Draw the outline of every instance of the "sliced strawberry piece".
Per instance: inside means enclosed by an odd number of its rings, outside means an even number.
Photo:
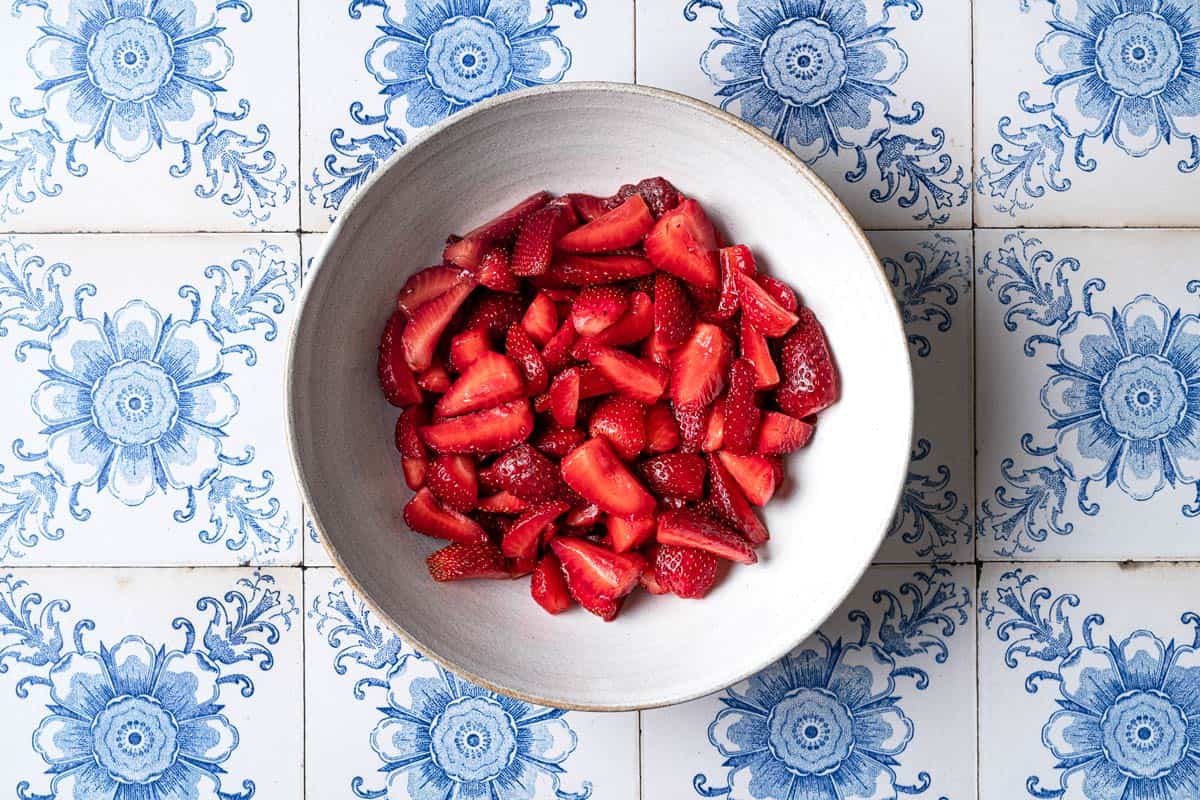
[[[402,334],[401,341],[405,360],[411,369],[419,372],[430,366],[438,341],[455,313],[464,302],[475,287],[473,280],[465,280],[451,286],[447,291],[422,305],[413,314]]]
[[[772,356],[766,337],[748,322],[747,318],[743,316],[740,322],[740,341],[742,358],[749,360],[754,366],[756,374],[755,385],[757,389],[774,388],[780,381],[779,373]]]
[[[655,573],[654,562],[659,545],[653,545],[646,552],[647,565],[639,579],[640,585],[648,592],[653,595],[664,595],[670,593],[670,590],[662,585],[658,580]]]
[[[537,449],[527,444],[521,444],[499,457],[489,469],[503,489],[528,502],[541,503],[564,498],[566,491],[558,467]]]
[[[555,374],[571,363],[572,358],[571,353],[578,338],[578,334],[569,319],[563,321],[554,335],[543,348],[541,355],[547,369],[551,374]]]
[[[648,405],[657,401],[665,391],[669,378],[667,372],[657,365],[643,361],[628,353],[608,346],[593,346],[588,354],[588,359],[609,381],[617,391],[635,400]]]
[[[590,502],[594,503],[607,513],[629,517],[651,514],[655,507],[655,501],[640,482],[619,458],[604,438],[592,438],[568,454],[561,462],[561,473],[568,486]]]
[[[485,543],[489,541],[487,533],[476,521],[465,515],[439,504],[433,493],[427,488],[421,488],[404,507],[403,515],[405,522],[413,531],[428,536],[461,543]]]
[[[509,492],[502,490],[495,494],[481,498],[478,502],[478,508],[487,512],[501,514],[518,514],[525,510],[529,504],[525,501]]]
[[[544,292],[539,292],[530,304],[522,319],[522,326],[531,339],[540,346],[544,346],[554,335],[559,324],[557,307],[553,300]]]
[[[737,563],[752,564],[757,562],[757,556],[748,541],[733,531],[701,513],[687,509],[666,511],[658,520],[657,540],[660,545],[670,545],[697,549]]]
[[[716,511],[722,519],[740,531],[750,543],[756,546],[769,540],[769,533],[766,527],[750,505],[740,486],[718,459],[711,453],[706,456],[709,469],[710,499]]]
[[[719,568],[719,559],[711,553],[688,547],[680,547],[672,545],[659,545],[654,555],[652,566],[656,582],[663,590],[672,592],[681,598],[696,599],[704,597],[716,582]]]
[[[397,420],[395,431],[395,444],[402,457],[402,466],[407,485],[414,490],[421,488],[425,484],[428,462],[427,451],[418,433],[418,428],[428,422],[428,408],[423,405],[413,405],[407,407]]]
[[[798,299],[792,288],[785,283],[769,275],[759,273],[754,276],[759,285],[785,310],[793,313],[797,312],[799,305]]]
[[[610,210],[605,203],[607,199],[593,195],[581,193],[571,193],[566,195],[581,218],[586,222],[591,222]]]
[[[500,549],[489,543],[456,544],[442,548],[426,558],[428,570],[435,581],[442,582],[473,579],[511,579],[509,567]]]
[[[630,300],[629,293],[614,285],[585,287],[572,304],[570,317],[577,332],[583,336],[594,336],[601,333],[619,320],[629,308]]]
[[[553,202],[529,215],[519,228],[510,263],[510,271],[517,276],[532,276],[545,274],[550,265],[554,244],[574,225],[575,213],[569,202],[560,200]]]
[[[750,276],[743,273],[736,273],[736,278],[738,295],[744,317],[750,324],[764,335],[770,338],[782,337],[795,326],[798,320],[797,316],[784,308]]]
[[[416,378],[418,384],[423,390],[439,394],[446,392],[452,384],[451,378],[444,365],[436,360],[431,366],[422,372]]]
[[[756,447],[761,414],[756,402],[756,389],[757,373],[754,366],[749,360],[740,358],[733,361],[730,366],[727,391],[724,403],[722,448],[736,454],[749,453]]]
[[[671,408],[661,401],[648,408],[646,418],[646,440],[645,451],[652,453],[664,453],[678,448],[680,441],[679,429],[672,415]]]
[[[681,439],[680,449],[684,452],[694,453],[699,450],[706,441],[707,429],[707,422],[710,415],[708,406],[696,402],[686,404],[673,404],[672,408],[675,420],[677,424]]]
[[[713,314],[716,319],[730,319],[739,308],[739,299],[736,276],[740,273],[753,273],[754,269],[753,257],[746,245],[737,245],[732,247],[722,248],[719,252],[721,283],[719,296]]]
[[[664,273],[659,273],[655,276],[654,297],[654,329],[656,338],[665,348],[670,349],[682,344],[692,332],[694,324],[694,311],[688,296],[676,279]]]
[[[623,185],[614,196],[607,200],[606,207],[611,208],[616,206],[635,193],[640,194],[646,203],[654,217],[658,217],[667,211],[677,206],[682,199],[681,195],[673,184],[661,177],[653,177],[639,181],[636,185],[630,184]]]
[[[529,395],[536,395],[545,392],[549,383],[548,373],[545,364],[539,351],[522,326],[514,325],[509,328],[505,345],[506,352],[519,366],[525,378]]]
[[[672,348],[668,347],[662,343],[657,334],[652,334],[644,340],[641,350],[642,357],[648,361],[670,370],[673,365]]]
[[[570,609],[572,601],[561,564],[553,553],[546,553],[537,563],[532,574],[530,584],[531,597],[546,611],[551,614],[558,614]]]
[[[467,329],[451,338],[449,353],[449,362],[451,369],[458,373],[464,372],[481,355],[492,350],[492,344],[489,332],[485,327]]]
[[[439,452],[458,453],[491,453],[504,451],[525,440],[532,432],[534,420],[528,400],[522,399],[512,401],[503,405],[444,420],[419,429],[422,440],[430,447]]]
[[[587,437],[584,432],[576,428],[555,427],[544,431],[535,439],[534,446],[543,452],[560,459],[584,441]]]
[[[565,521],[568,526],[579,528],[588,528],[596,524],[603,514],[599,507],[590,503],[573,509],[566,516]]]
[[[505,355],[489,351],[480,355],[452,385],[446,393],[439,399],[434,408],[436,414],[443,417],[457,416],[473,411],[492,408],[516,399],[525,396],[525,382],[516,364]]]
[[[722,329],[712,323],[697,323],[690,337],[674,354],[671,384],[671,397],[677,406],[708,405],[722,391],[732,352],[732,344]]]
[[[563,255],[556,259],[552,265],[548,275],[566,285],[575,286],[590,286],[617,282],[653,274],[654,266],[650,261],[639,255],[630,255],[621,254],[598,256]]]
[[[532,558],[536,556],[543,532],[550,526],[552,522],[568,510],[570,505],[562,501],[552,501],[531,507],[521,515],[503,536],[500,549],[506,557],[518,559]]]
[[[509,577],[513,579],[524,577],[531,574],[535,569],[537,562],[536,555],[531,557],[515,559],[509,559],[508,563]]]
[[[836,402],[840,393],[840,380],[830,352],[823,328],[810,309],[802,308],[798,312],[799,322],[794,331],[785,338],[781,350],[782,384],[776,392],[776,401],[782,411],[793,417],[800,418],[819,412]]]
[[[646,237],[644,245],[647,257],[658,268],[702,289],[715,290],[719,287],[719,273],[716,254],[716,239],[713,226],[696,200],[685,199],[675,208],[663,214]]]
[[[722,448],[724,444],[725,432],[725,401],[718,401],[709,410],[706,423],[704,438],[700,448],[705,452],[713,452]]]
[[[402,457],[402,470],[405,477],[406,485],[411,489],[416,490],[424,486],[428,472],[428,466],[429,462],[426,456],[419,457]]]
[[[430,464],[427,481],[428,487],[442,504],[453,510],[463,513],[471,512],[478,504],[478,482],[475,463],[471,457],[455,454],[443,454],[435,457]]]
[[[645,292],[635,291],[629,297],[629,308],[620,318],[597,334],[580,340],[586,347],[595,344],[617,346],[629,345],[640,341],[650,335],[653,329],[653,302]]]
[[[637,585],[639,577],[645,566],[645,560],[637,553],[618,553],[584,539],[571,537],[559,537],[552,542],[551,548],[562,564],[569,585],[573,593],[585,587],[598,595],[615,599],[626,595]]]
[[[656,516],[651,515],[628,518],[609,515],[606,521],[608,538],[614,551],[618,553],[623,553],[640,548],[654,536],[657,526]]]
[[[397,296],[397,310],[407,318],[411,319],[413,315],[422,305],[443,294],[455,285],[470,279],[470,272],[455,267],[438,265],[426,268],[411,275]]]
[[[472,269],[478,266],[485,251],[495,242],[511,237],[530,214],[548,204],[552,197],[548,192],[541,191],[523,200],[518,204],[466,234],[462,239],[448,245],[442,254],[445,262]]]
[[[677,453],[667,453],[644,460],[639,466],[639,470],[651,490],[658,495],[677,497],[689,500],[703,500],[706,471],[705,460],[697,454]]]
[[[517,279],[510,270],[508,252],[502,247],[493,246],[482,256],[477,275],[480,284],[495,291],[513,293],[518,292],[520,287]]]
[[[717,455],[723,465],[742,490],[747,500],[760,507],[765,505],[775,493],[777,479],[774,465],[765,457],[758,455],[740,455],[727,451],[720,451]]]
[[[646,432],[645,423],[646,410],[645,406],[624,396],[611,396],[602,401],[589,418],[589,434],[594,437],[602,436],[606,438],[620,456],[627,461],[636,457],[645,447]]]
[[[393,312],[386,325],[379,344],[377,367],[379,381],[386,399],[394,406],[402,407],[420,403],[423,397],[413,372],[406,362],[401,344],[402,331],[405,324],[404,317],[398,312]]]
[[[488,291],[480,293],[463,327],[467,329],[484,328],[494,337],[503,336],[511,326],[520,319],[525,310],[524,302],[519,297],[509,294]]]
[[[580,378],[580,400],[596,397],[614,392],[615,388],[611,381],[606,377],[604,373],[593,366],[584,364],[574,368],[578,371]]]
[[[610,211],[563,236],[555,245],[558,250],[569,253],[595,253],[612,251],[632,246],[640,242],[654,225],[655,220],[642,197],[636,193]]]
[[[763,455],[785,454],[806,446],[811,439],[814,429],[809,423],[784,414],[768,410],[764,415],[760,427],[756,450]]]
[[[741,273],[748,275],[755,275],[757,271],[756,261],[750,248],[745,245],[734,245],[721,248],[719,252],[719,258],[723,266],[728,263],[732,274]]]
[[[549,391],[549,406],[551,414],[558,425],[562,427],[574,427],[579,406],[580,394],[580,382],[578,369],[567,369],[557,375],[552,382]]]

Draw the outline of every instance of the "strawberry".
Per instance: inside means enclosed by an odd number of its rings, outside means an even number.
[[[478,483],[476,465],[474,459],[468,456],[457,454],[443,454],[437,456],[431,461],[428,476],[428,487],[442,504],[456,511],[463,513],[471,512],[478,504]]]
[[[772,455],[788,453],[807,445],[813,434],[813,426],[803,421],[778,412],[767,411],[762,418],[756,450],[763,455]]]
[[[646,416],[646,444],[644,449],[651,453],[663,453],[671,451],[677,448],[680,442],[680,436],[678,427],[672,415],[671,408],[664,403],[660,402],[649,407]]]
[[[670,545],[697,549],[728,560],[746,564],[756,563],[758,559],[751,545],[742,537],[725,526],[698,512],[686,509],[666,511],[658,520],[657,540],[660,545]]]
[[[509,559],[508,564],[509,577],[515,579],[531,575],[537,564],[537,560],[536,556],[531,556],[526,558]]]
[[[449,244],[443,252],[443,262],[472,269],[479,265],[480,261],[488,247],[495,242],[509,238],[515,233],[527,217],[550,202],[551,196],[548,192],[542,191],[536,193],[489,221],[472,230],[461,239]]]
[[[711,452],[721,449],[724,444],[725,432],[725,401],[718,401],[709,409],[705,425],[704,440],[699,448],[705,452]]]
[[[527,444],[521,444],[499,457],[489,469],[494,471],[501,487],[522,499],[534,503],[542,503],[564,497],[566,493],[566,488],[562,481],[557,465],[536,449]]]
[[[629,518],[609,515],[606,521],[608,536],[613,550],[618,553],[623,553],[639,548],[652,538],[656,532],[657,522],[655,516],[649,515]]]
[[[450,266],[438,266],[427,267],[411,275],[397,296],[397,310],[409,320],[422,305],[443,294],[457,284],[469,280],[470,272]]]
[[[413,405],[406,408],[397,420],[395,431],[395,444],[401,455],[403,471],[409,488],[416,490],[424,486],[428,464],[428,453],[418,434],[418,428],[428,422],[428,408],[423,405]]]
[[[493,337],[504,335],[511,325],[520,319],[524,309],[523,301],[515,295],[487,291],[480,293],[463,327],[467,329],[480,328],[486,329]]]
[[[610,210],[606,205],[607,198],[581,193],[571,193],[565,196],[569,199],[579,215],[586,222],[591,222]]]
[[[757,373],[753,363],[746,359],[739,358],[733,361],[729,368],[728,386],[724,403],[723,448],[735,454],[745,454],[750,452],[756,447],[761,412],[755,401]]]
[[[739,308],[739,299],[736,276],[740,273],[754,273],[754,259],[746,245],[737,245],[732,247],[722,248],[719,252],[721,283],[719,296],[713,314],[718,319],[730,319]]]
[[[565,521],[568,526],[579,528],[588,528],[596,524],[604,513],[594,504],[589,503],[572,509],[566,516]]]
[[[519,289],[518,279],[510,272],[508,252],[502,247],[492,246],[483,256],[480,262],[477,277],[480,284],[495,291],[513,293],[517,293]]]
[[[556,248],[564,253],[594,253],[611,251],[632,246],[640,242],[654,225],[655,220],[641,195],[634,194],[620,205],[568,233],[557,241]]]
[[[669,377],[664,369],[652,363],[645,362],[626,352],[607,346],[593,346],[588,354],[588,359],[611,383],[618,392],[647,405],[656,402],[662,395],[666,388]]]
[[[794,313],[798,310],[799,302],[795,292],[785,283],[769,275],[760,273],[755,275],[755,279],[764,290],[786,311]]]
[[[530,585],[531,597],[545,610],[551,614],[562,613],[570,608],[572,601],[561,564],[553,553],[546,553],[537,563],[533,570]]]
[[[458,512],[441,506],[429,488],[421,488],[404,507],[403,515],[405,522],[413,531],[428,536],[465,544],[478,543],[485,543],[489,541],[486,531],[474,520]]]
[[[668,594],[671,590],[661,585],[655,573],[655,563],[659,546],[653,543],[645,552],[645,556],[647,563],[639,580],[640,585],[648,592],[653,595],[661,595]]]
[[[585,287],[572,304],[570,317],[577,332],[583,336],[594,336],[601,333],[618,321],[628,309],[630,304],[629,294],[622,289],[611,285]]]
[[[721,248],[719,252],[719,259],[723,266],[728,264],[731,274],[741,273],[749,275],[756,275],[757,269],[756,262],[752,252],[746,245],[734,245]]]
[[[569,509],[567,502],[556,500],[530,507],[520,516],[503,536],[501,543],[501,550],[506,557],[518,559],[531,558],[536,556],[543,532],[560,516]]]
[[[430,574],[435,581],[440,582],[474,579],[511,579],[509,567],[501,552],[496,546],[488,543],[461,544],[457,543],[443,548],[428,556],[426,560]]]
[[[637,516],[651,514],[655,507],[654,499],[614,452],[604,438],[592,438],[568,454],[561,462],[561,474],[567,485],[587,500],[595,504],[608,513],[620,516]]]
[[[539,292],[530,304],[522,319],[522,326],[531,339],[540,346],[544,346],[554,335],[559,324],[557,308],[553,300],[544,292]]]
[[[571,362],[571,351],[579,337],[572,322],[568,319],[561,324],[555,334],[543,347],[541,355],[547,369],[551,373],[557,373]]]
[[[588,336],[579,341],[587,348],[593,344],[617,346],[633,344],[649,336],[653,329],[653,303],[649,295],[641,291],[634,291],[629,297],[629,308],[620,318],[594,336]]]
[[[684,452],[693,453],[700,450],[706,439],[706,429],[709,409],[705,405],[697,403],[672,404],[672,409],[681,439],[680,449]]]
[[[502,490],[495,494],[478,499],[478,508],[487,512],[501,514],[519,514],[529,506],[527,502],[509,492]]]
[[[620,456],[627,461],[636,457],[645,448],[646,430],[645,422],[646,408],[642,404],[623,396],[610,396],[600,403],[589,419],[589,432],[592,437],[605,437]]]
[[[535,395],[545,392],[548,387],[548,374],[540,353],[522,326],[514,325],[509,328],[505,344],[506,353],[519,367],[525,379],[528,394]]]
[[[673,372],[671,380],[671,396],[676,406],[707,406],[722,391],[732,352],[731,341],[720,328],[710,323],[697,323],[687,341],[673,354]]]
[[[711,223],[698,203],[691,199],[685,199],[675,208],[663,214],[645,238],[644,246],[647,258],[658,268],[680,278],[686,283],[708,290],[716,290],[719,285],[715,233]]]
[[[635,185],[629,184],[623,185],[614,196],[606,200],[606,207],[615,207],[635,193],[639,193],[655,218],[659,217],[667,211],[677,206],[682,199],[682,195],[678,191],[669,181],[661,177],[652,177],[641,181]]]
[[[489,351],[480,355],[452,385],[433,407],[436,415],[443,417],[458,416],[469,412],[492,408],[525,396],[525,382],[516,364],[505,355]]]
[[[560,459],[581,443],[587,438],[585,433],[577,428],[553,427],[542,432],[534,441],[534,446],[543,452]]]
[[[419,374],[416,379],[418,385],[427,391],[440,394],[446,392],[452,384],[450,376],[445,367],[440,361],[435,361],[432,365]]]
[[[513,275],[525,277],[544,274],[550,266],[554,245],[571,227],[575,220],[575,213],[568,201],[555,201],[532,213],[521,223],[513,249],[509,268]]]
[[[798,321],[797,316],[783,307],[750,276],[743,273],[736,273],[737,290],[744,317],[753,327],[769,338],[783,337]]]
[[[411,489],[416,490],[421,488],[425,483],[428,471],[428,456],[422,456],[420,457],[402,457],[402,470],[404,474],[406,485]]]
[[[580,392],[580,384],[579,373],[577,369],[571,368],[560,372],[554,379],[550,386],[549,393],[549,408],[555,422],[562,427],[574,427],[579,406]]]
[[[617,282],[653,274],[654,266],[650,261],[639,255],[614,254],[598,256],[563,255],[555,260],[550,269],[548,276],[558,280],[563,284],[573,286],[589,286]]]
[[[422,440],[430,447],[439,452],[458,453],[491,453],[506,450],[525,440],[533,431],[533,415],[528,401],[521,398],[496,407],[440,421],[419,429]]]
[[[670,591],[682,598],[695,599],[704,597],[716,582],[719,566],[719,559],[711,553],[689,547],[682,547],[667,544],[658,546],[651,563],[656,583],[665,591]]]
[[[772,357],[766,337],[753,326],[744,315],[740,322],[740,340],[741,356],[752,363],[755,369],[756,377],[755,385],[756,389],[763,389],[772,388],[778,385],[780,378],[778,370]]]
[[[708,462],[710,481],[710,500],[721,519],[738,529],[750,543],[756,546],[767,541],[770,535],[766,527],[751,507],[740,486],[718,459],[711,453],[706,456]]]
[[[784,379],[776,392],[776,401],[782,411],[793,417],[802,418],[818,412],[833,404],[840,394],[840,380],[832,359],[823,328],[810,309],[802,308],[798,311],[799,322],[793,331],[783,341],[780,360]]]
[[[413,372],[406,362],[400,344],[404,324],[404,319],[400,312],[394,312],[387,322],[379,344],[377,367],[379,381],[385,397],[392,405],[400,407],[413,405],[422,401],[423,397]]]
[[[694,311],[687,295],[676,279],[664,273],[659,273],[655,275],[654,296],[654,330],[656,338],[665,348],[670,349],[682,344],[692,332],[694,323]]]
[[[645,565],[644,559],[637,553],[616,553],[606,548],[583,539],[571,537],[558,537],[550,544],[553,551],[562,564],[569,585],[573,593],[584,587],[601,596],[616,599],[628,594],[636,585]]]
[[[427,368],[432,362],[434,351],[443,332],[455,313],[475,287],[474,280],[464,280],[453,285],[442,294],[420,306],[415,312],[405,328],[401,337],[404,358],[409,367],[415,371],[421,371]]]
[[[740,455],[724,450],[717,453],[719,460],[741,489],[748,501],[758,506],[764,506],[775,493],[777,480],[774,464],[762,455]]]
[[[661,496],[679,497],[688,500],[701,500],[704,496],[704,486],[706,474],[705,460],[696,454],[678,453],[668,453],[647,459],[639,465],[639,470],[651,491]]]
[[[481,354],[491,351],[492,345],[489,333],[486,328],[470,328],[452,337],[449,350],[449,364],[451,369],[458,373],[464,372]]]

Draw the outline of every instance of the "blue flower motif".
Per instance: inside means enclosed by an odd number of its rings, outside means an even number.
[[[1066,0],[1055,3],[1052,29],[1038,45],[1037,58],[1051,77],[1045,82],[1053,88],[1054,118],[1068,136],[1110,138],[1130,156],[1143,157],[1171,136],[1189,138],[1200,134],[1200,6],[1191,0]]]
[[[1200,317],[1173,313],[1151,295],[1142,295],[1111,315],[1083,312],[1073,313],[1059,329],[1056,374],[1042,387],[1041,403],[1055,420],[1057,459],[1073,480],[1098,479],[1114,482],[1134,500],[1148,500],[1167,483],[1200,481]]]
[[[207,484],[220,468],[222,428],[238,412],[238,399],[224,382],[222,342],[207,322],[165,319],[144,301],[131,301],[110,318],[67,318],[48,339],[49,367],[32,400],[33,409],[46,426],[42,432],[48,436],[46,462],[65,485],[97,485],[128,505],[139,505],[158,488],[200,488]]]
[[[763,129],[806,160],[814,161],[831,149],[872,147],[891,130],[890,88],[907,67],[907,56],[881,21],[869,21],[863,0],[738,0],[738,23],[717,28],[721,38],[713,40],[701,58],[701,67],[717,87],[722,106]]]
[[[475,102],[519,88],[559,81],[572,63],[570,53],[553,33],[555,26],[530,24],[529,0],[463,0],[454,3],[441,0],[410,0],[405,4],[390,0],[385,10],[384,36],[377,39],[364,58],[367,68],[384,89],[388,127],[399,131],[403,117],[411,127],[425,127]],[[397,18],[402,8],[403,20]]]
[[[913,724],[896,703],[894,658],[876,645],[831,643],[822,637],[825,653],[809,649],[790,655],[750,679],[741,693],[731,688],[721,700],[726,706],[709,727],[709,739],[728,760],[730,796],[763,800],[883,800],[897,797],[896,777],[892,768],[913,736]]]
[[[113,798],[214,798],[219,797],[221,766],[238,745],[238,731],[219,711],[219,667],[202,652],[164,651],[138,636],[128,636],[111,649],[101,647],[100,652],[71,652],[57,661],[48,673],[52,713],[44,718],[33,737],[33,746],[51,768],[53,796],[93,800]]]

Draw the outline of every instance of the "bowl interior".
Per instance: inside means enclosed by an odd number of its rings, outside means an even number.
[[[769,664],[811,633],[838,604],[868,563],[892,514],[907,463],[912,410],[908,356],[896,308],[872,251],[828,190],[766,137],[696,102],[632,87],[578,84],[524,93],[459,114],[434,136],[411,145],[373,181],[336,226],[311,277],[294,334],[289,391],[289,413],[294,457],[314,519],[341,567],[364,597],[418,649],[482,684],[546,704],[596,709],[646,707],[677,702],[715,691]],[[375,377],[376,345],[396,292],[411,272],[438,261],[445,234],[469,229],[537,189],[610,193],[620,184],[661,173],[704,204],[728,238],[752,246],[763,269],[792,283],[827,329],[845,387],[841,402],[822,416],[813,445],[788,460],[789,482],[763,513],[773,535],[757,566],[732,568],[704,602],[634,596],[615,623],[606,624],[580,610],[551,618],[532,603],[525,583],[483,581],[435,586],[423,561],[440,543],[408,532],[400,514],[408,497],[391,437],[397,411],[383,401]]]

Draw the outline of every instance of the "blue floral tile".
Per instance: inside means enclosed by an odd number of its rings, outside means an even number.
[[[975,3],[976,214],[981,224],[992,226],[1131,226],[1194,225],[1200,163],[1200,53],[1194,43],[1200,32],[1200,8],[1191,0],[1016,0]]]
[[[5,100],[0,116],[0,230],[45,231],[116,230],[294,230],[298,224],[297,182],[298,146],[296,11],[295,3],[218,0],[16,0],[1,11],[0,94]]]
[[[283,386],[286,341],[299,279],[296,237],[112,235],[108,236],[35,236],[0,238],[0,361],[7,386],[0,399],[4,451],[0,458],[0,563],[150,565],[294,563],[300,559],[300,506],[286,449],[279,393],[260,391],[261,385]]]
[[[1144,560],[1194,557],[1200,550],[1192,531],[1200,511],[1200,400],[1195,393],[1200,322],[1194,259],[1200,233],[1189,231],[978,231],[977,236],[977,417],[979,553],[982,558]]]
[[[304,229],[325,230],[347,199],[381,164],[425,128],[476,102],[516,89],[571,80],[633,81],[633,5],[627,0],[467,0],[433,3],[422,0],[347,0],[343,2],[301,4],[302,82]]]
[[[833,188],[865,228],[970,227],[970,7],[967,2],[922,3],[917,0],[832,0],[828,2],[781,0],[658,0],[638,3],[638,83],[670,89],[712,102],[758,126],[797,153]]]
[[[311,569],[304,572],[307,602],[305,672],[307,754],[306,797],[406,798],[412,800],[477,797],[492,800],[577,800],[636,797],[638,792],[638,722],[636,713],[590,714],[538,707],[473,686],[418,654],[390,633],[332,569]]]
[[[255,796],[298,800],[302,795],[303,754],[301,684],[300,571],[198,570],[21,569],[0,573],[0,743],[0,786],[21,800],[64,800],[88,798],[202,798],[245,800]]]
[[[821,631],[786,657],[749,679],[699,701],[643,713],[643,800],[676,800],[687,797],[721,797],[736,800],[883,800],[903,796],[963,800],[976,797],[975,658],[974,568],[952,567],[874,567]]]

